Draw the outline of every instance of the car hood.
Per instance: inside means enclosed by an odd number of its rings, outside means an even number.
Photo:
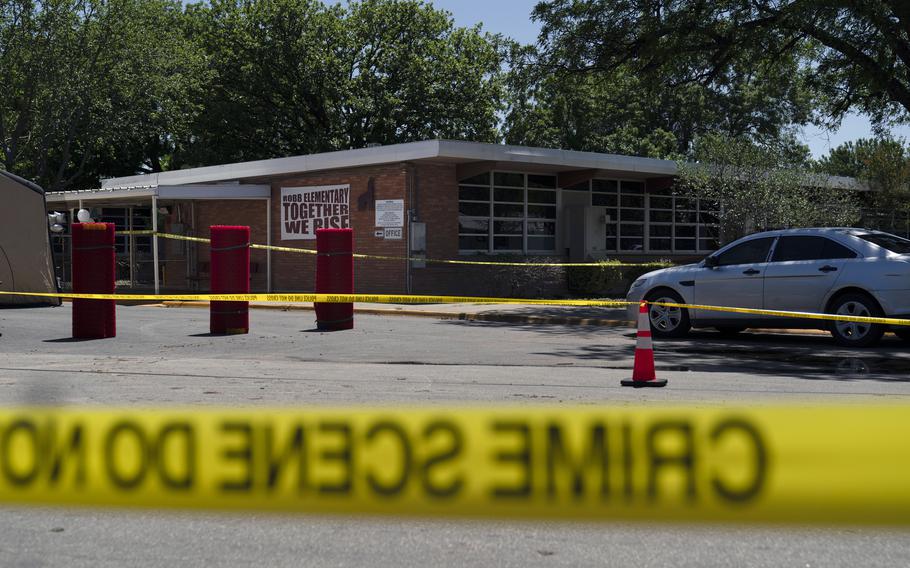
[[[649,278],[657,276],[672,275],[679,275],[691,272],[700,266],[696,263],[691,264],[669,267],[660,269],[646,273],[638,278]]]

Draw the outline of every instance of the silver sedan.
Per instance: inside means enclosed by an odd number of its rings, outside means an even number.
[[[631,302],[650,301],[808,312],[819,312],[858,316],[880,316],[910,319],[910,240],[879,231],[850,228],[816,228],[762,232],[732,242],[698,263],[653,271],[640,277],[631,285],[627,298]],[[842,322],[656,306],[652,305],[648,313],[654,337],[677,337],[685,335],[691,327],[713,327],[724,333],[733,334],[750,327],[773,328],[814,328],[830,330],[836,342],[846,346],[863,347],[876,344],[887,328],[877,324]],[[894,326],[893,332],[906,341],[910,341],[910,327]],[[630,319],[635,319],[638,306],[630,306]]]

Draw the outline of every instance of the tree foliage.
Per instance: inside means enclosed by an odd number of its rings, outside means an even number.
[[[810,88],[819,119],[835,125],[851,108],[871,115],[880,122],[895,117],[906,117],[910,107],[910,4],[904,0],[867,0],[852,2],[815,0],[599,0],[554,0],[538,4],[534,13],[543,23],[544,46],[550,59],[570,69],[611,70],[630,67],[638,75],[658,81],[674,77],[671,86],[696,83],[722,99],[753,72],[764,73],[778,81],[774,87],[781,95],[805,88]]]
[[[806,156],[788,144],[758,145],[750,140],[708,135],[698,140],[695,148],[696,162],[679,162],[679,186],[681,190],[701,198],[721,203],[720,224],[724,239],[728,241],[753,231],[794,227],[827,226],[850,226],[860,218],[860,212],[855,191],[832,187],[827,177],[810,171],[805,164]]]
[[[104,177],[220,163],[435,138],[498,140],[497,122],[502,103],[501,39],[474,28],[456,28],[450,15],[418,0],[368,0],[330,7],[316,0],[215,0],[185,7],[180,0],[6,0],[0,3],[0,167],[35,180],[51,190],[93,187]]]
[[[499,39],[472,28],[456,28],[449,14],[415,0],[371,0],[330,7],[315,0],[217,0],[190,8],[194,34],[204,47],[213,73],[205,113],[200,115],[182,162],[189,165],[264,158],[436,138],[494,141],[501,96]]]
[[[867,183],[872,190],[870,204],[878,209],[909,211],[910,207],[910,150],[904,140],[885,137],[870,139],[861,139],[854,142],[847,142],[831,150],[829,154],[818,161],[815,166],[818,171],[833,175],[854,177]]]
[[[94,184],[99,176],[132,173],[141,168],[162,169],[161,158],[193,113],[188,102],[202,72],[201,58],[195,57],[181,34],[182,8],[178,0],[11,0],[0,4],[0,164],[6,169],[32,179],[53,190]]]

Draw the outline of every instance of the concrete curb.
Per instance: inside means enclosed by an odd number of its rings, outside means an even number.
[[[475,321],[564,325],[582,325],[612,327],[627,327],[631,325],[631,321],[625,320],[567,316],[539,316],[519,314],[499,313],[473,313],[396,309],[368,308],[355,308],[355,313],[381,316],[392,315],[415,317],[425,317],[450,320]],[[251,304],[250,309],[259,309],[285,311],[314,311],[313,305],[283,304]],[[185,307],[196,308],[208,308],[209,302],[166,301],[160,304],[154,304],[155,307],[181,308]]]

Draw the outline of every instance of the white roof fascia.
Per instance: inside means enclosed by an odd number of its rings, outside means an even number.
[[[266,199],[271,197],[271,186],[264,184],[228,184],[202,185],[161,185],[157,187],[159,199],[207,200],[214,199],[222,200],[239,199]]]
[[[660,176],[673,176],[677,174],[677,165],[675,161],[586,152],[528,147],[443,140],[439,141],[441,157],[471,160],[482,160],[502,162],[527,163],[571,168],[609,170],[632,172]]]
[[[195,168],[142,175],[107,179],[102,182],[102,188],[130,187],[134,185],[175,185],[194,184],[250,178],[274,176],[303,172],[374,165],[438,157],[439,142],[435,140],[339,151],[316,154]]]
[[[130,189],[118,189],[114,190],[98,189],[74,191],[56,192],[50,192],[46,194],[46,199],[48,203],[77,203],[80,201],[93,201],[106,200],[147,198],[157,195],[157,188],[149,187],[138,187]]]

